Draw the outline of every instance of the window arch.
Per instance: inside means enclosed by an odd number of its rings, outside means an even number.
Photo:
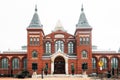
[[[3,69],[7,69],[8,67],[8,59],[7,58],[3,58],[1,61],[1,65],[2,63],[1,68]]]
[[[103,63],[103,64],[102,68],[105,69],[107,68],[107,58],[104,57],[100,59]]]
[[[37,51],[33,51],[32,54],[32,58],[37,58],[38,56],[38,55]]]
[[[73,46],[74,46],[73,42],[69,42],[68,45],[68,53],[71,53],[69,54],[73,53]]]
[[[23,61],[23,69],[27,69],[27,58],[24,58]]]
[[[92,68],[95,69],[96,69],[96,58],[92,58]]]
[[[13,58],[12,63],[12,69],[19,69],[19,59],[17,58]]]
[[[47,54],[51,53],[51,43],[50,42],[46,42],[45,45],[45,50],[46,48],[45,53]]]
[[[64,51],[64,42],[60,40],[59,40],[55,42],[55,52],[59,51],[57,50],[60,49],[63,53]]]
[[[116,58],[112,58],[111,61],[111,67],[115,69],[119,68],[118,67],[118,59]]]
[[[88,54],[87,51],[83,50],[82,53],[82,58],[87,58]]]

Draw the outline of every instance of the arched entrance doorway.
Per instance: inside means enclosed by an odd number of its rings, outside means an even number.
[[[54,63],[54,74],[65,74],[65,61],[63,57],[59,56],[55,58]]]

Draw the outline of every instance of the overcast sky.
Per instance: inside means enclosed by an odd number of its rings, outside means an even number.
[[[9,49],[12,50],[20,49],[21,47],[22,46],[27,44],[27,33],[26,29],[28,26],[33,16],[35,7],[35,4],[37,4],[38,9],[38,13],[40,20],[43,25],[43,27],[45,34],[51,33],[55,26],[57,21],[60,20],[63,26],[68,33],[74,34],[75,29],[78,22],[79,17],[81,12],[81,5],[83,4],[85,14],[89,23],[93,29],[92,34],[92,44],[97,46],[102,49],[113,50],[117,51],[119,49],[120,45],[120,0],[0,0],[0,45],[0,51],[5,51]]]

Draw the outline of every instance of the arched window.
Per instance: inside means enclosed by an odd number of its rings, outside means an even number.
[[[96,58],[92,58],[92,68],[95,69],[96,69]]]
[[[13,58],[12,63],[12,69],[19,69],[19,59],[17,58]]]
[[[33,43],[33,40],[31,36],[30,38],[30,45],[34,44]]]
[[[86,52],[88,51],[83,50],[82,53],[82,58],[87,58],[88,53]]]
[[[39,38],[37,37],[32,38],[34,39],[34,45],[39,45]]]
[[[87,38],[83,37],[83,44],[86,44],[86,39]]]
[[[80,44],[83,44],[83,39],[84,38],[80,37]]]
[[[60,49],[63,53],[64,51],[64,42],[60,40],[59,40],[55,42],[55,52],[59,51],[57,50]]]
[[[3,69],[7,69],[8,67],[8,59],[7,58],[3,58],[1,61],[2,64],[1,68]]]
[[[32,54],[32,58],[37,58],[38,56],[38,55],[37,51],[33,51]]]
[[[73,42],[69,42],[68,45],[68,52],[69,54],[73,53]]]
[[[116,58],[112,58],[111,61],[111,67],[115,69],[119,68],[118,67],[118,59]]]
[[[27,69],[27,58],[24,58],[23,61],[23,69]]]
[[[34,45],[37,45],[37,38],[36,37],[32,38],[34,39]]]
[[[46,50],[45,51],[46,55],[47,54],[51,53],[51,46],[50,42],[46,42],[45,47]]]
[[[107,68],[107,58],[102,58],[99,60],[102,60],[103,64],[102,68],[105,69]]]
[[[38,46],[40,44],[39,40],[40,41],[38,36],[37,40],[37,44]]]
[[[86,44],[89,44],[90,42],[90,41],[89,37],[86,37]]]

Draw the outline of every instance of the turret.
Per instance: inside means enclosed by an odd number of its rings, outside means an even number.
[[[84,65],[82,64],[86,64],[87,66],[85,67],[89,68],[85,70],[88,70],[87,73],[90,73],[90,70],[92,70],[92,64],[91,66],[92,62],[92,31],[91,33],[92,29],[91,26],[89,24],[85,15],[83,6],[82,4],[81,12],[78,22],[76,25],[76,30],[74,36],[75,34],[76,42],[76,52],[78,59],[78,65],[77,69],[78,73],[82,73],[83,69],[82,69]]]
[[[28,27],[27,28],[27,55],[28,61],[27,62],[27,66],[31,74],[32,74],[35,69],[38,73],[40,73],[42,69],[42,65],[41,67],[42,63],[42,56],[44,52],[43,49],[44,51],[43,46],[43,39],[44,35],[43,26],[40,21],[39,17],[37,13],[38,9],[37,11],[37,5],[35,8],[35,12],[31,21]],[[40,66],[39,68],[37,67]]]

